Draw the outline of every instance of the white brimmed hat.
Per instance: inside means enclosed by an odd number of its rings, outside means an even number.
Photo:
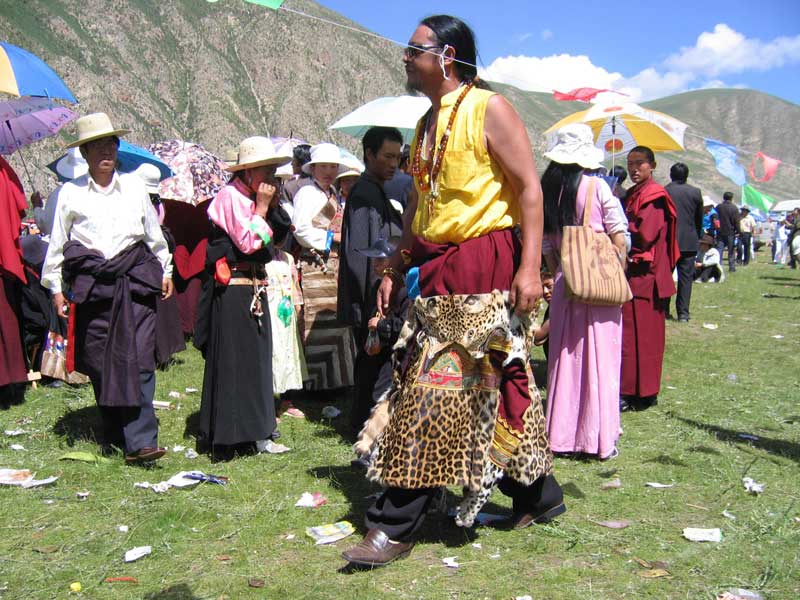
[[[703,197],[703,206],[706,207],[713,207],[716,205],[714,201],[710,196],[706,195],[704,196]]]
[[[54,167],[59,176],[67,180],[71,180],[86,174],[88,171],[88,163],[82,157],[78,148],[74,147],[67,150],[66,154],[57,161]]]
[[[272,165],[283,165],[291,162],[293,156],[280,153],[277,151],[269,138],[261,136],[254,136],[245,139],[240,143],[238,151],[238,157],[236,163],[227,167],[228,172],[234,172],[249,168]]]
[[[161,173],[158,167],[150,163],[141,163],[132,173],[138,176],[144,183],[149,194],[159,194],[159,185],[161,178]]]
[[[228,148],[225,152],[223,161],[229,166],[236,165],[238,158],[238,153],[236,148]]]
[[[547,159],[563,164],[577,164],[586,169],[597,169],[601,167],[601,162],[604,157],[604,151],[594,146],[594,139],[592,130],[588,125],[580,123],[572,123],[564,126],[556,132],[554,145],[544,155]]]
[[[130,133],[130,130],[114,128],[107,114],[101,112],[87,115],[76,120],[76,124],[78,139],[67,145],[66,148],[73,148],[98,139],[114,136],[119,137]]]
[[[311,147],[310,151],[311,157],[310,161],[302,166],[302,171],[307,174],[310,174],[310,169],[313,164],[333,164],[342,165],[342,159],[340,151],[336,144],[328,143],[321,143]]]

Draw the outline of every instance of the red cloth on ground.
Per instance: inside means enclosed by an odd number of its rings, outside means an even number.
[[[419,281],[421,297],[490,293],[494,290],[509,291],[519,263],[521,242],[513,230],[505,229],[465,241],[458,245],[432,243],[416,236],[411,249],[411,264],[419,266]],[[523,432],[522,416],[531,404],[526,366],[516,361],[503,368],[503,375],[500,386],[501,401],[499,405],[499,415],[517,432]],[[496,351],[491,354],[494,360],[500,359]]]
[[[20,324],[21,312],[20,302],[21,284],[16,278],[5,274],[0,274],[0,387],[13,383],[27,382],[27,373],[25,360],[23,352],[22,335]]]
[[[631,301],[623,305],[623,335],[620,392],[624,396],[633,396],[641,398],[658,395],[660,388],[665,342],[665,324],[668,300],[656,298],[646,298],[634,297]]]
[[[9,164],[0,156],[0,271],[11,274],[24,283],[27,281],[24,272],[22,261],[22,253],[19,241],[20,236],[21,220],[27,208],[27,203],[20,180]]]

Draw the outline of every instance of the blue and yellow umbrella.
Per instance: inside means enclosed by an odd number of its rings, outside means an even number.
[[[61,99],[76,104],[77,100],[56,72],[43,61],[33,54],[23,49],[6,42],[0,42],[0,92],[16,96],[35,96]]]

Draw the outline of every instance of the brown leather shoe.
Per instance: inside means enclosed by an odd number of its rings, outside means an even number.
[[[131,454],[126,455],[125,459],[127,463],[139,463],[157,460],[165,455],[167,449],[158,447],[154,448],[145,447]]]
[[[353,564],[375,567],[384,566],[397,559],[407,556],[413,548],[413,543],[392,542],[384,532],[376,528],[372,528],[358,545],[342,553],[343,558]]]
[[[559,515],[563,514],[567,510],[563,502],[556,506],[539,513],[523,513],[511,515],[511,529],[523,529],[535,523],[540,524],[549,522]]]

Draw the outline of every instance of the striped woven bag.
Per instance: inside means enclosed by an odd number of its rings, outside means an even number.
[[[608,235],[604,232],[595,232],[590,225],[591,208],[595,197],[596,177],[590,177],[581,225],[562,227],[561,265],[566,285],[567,297],[588,304],[606,306],[619,306],[632,299],[632,293],[617,253]]]

